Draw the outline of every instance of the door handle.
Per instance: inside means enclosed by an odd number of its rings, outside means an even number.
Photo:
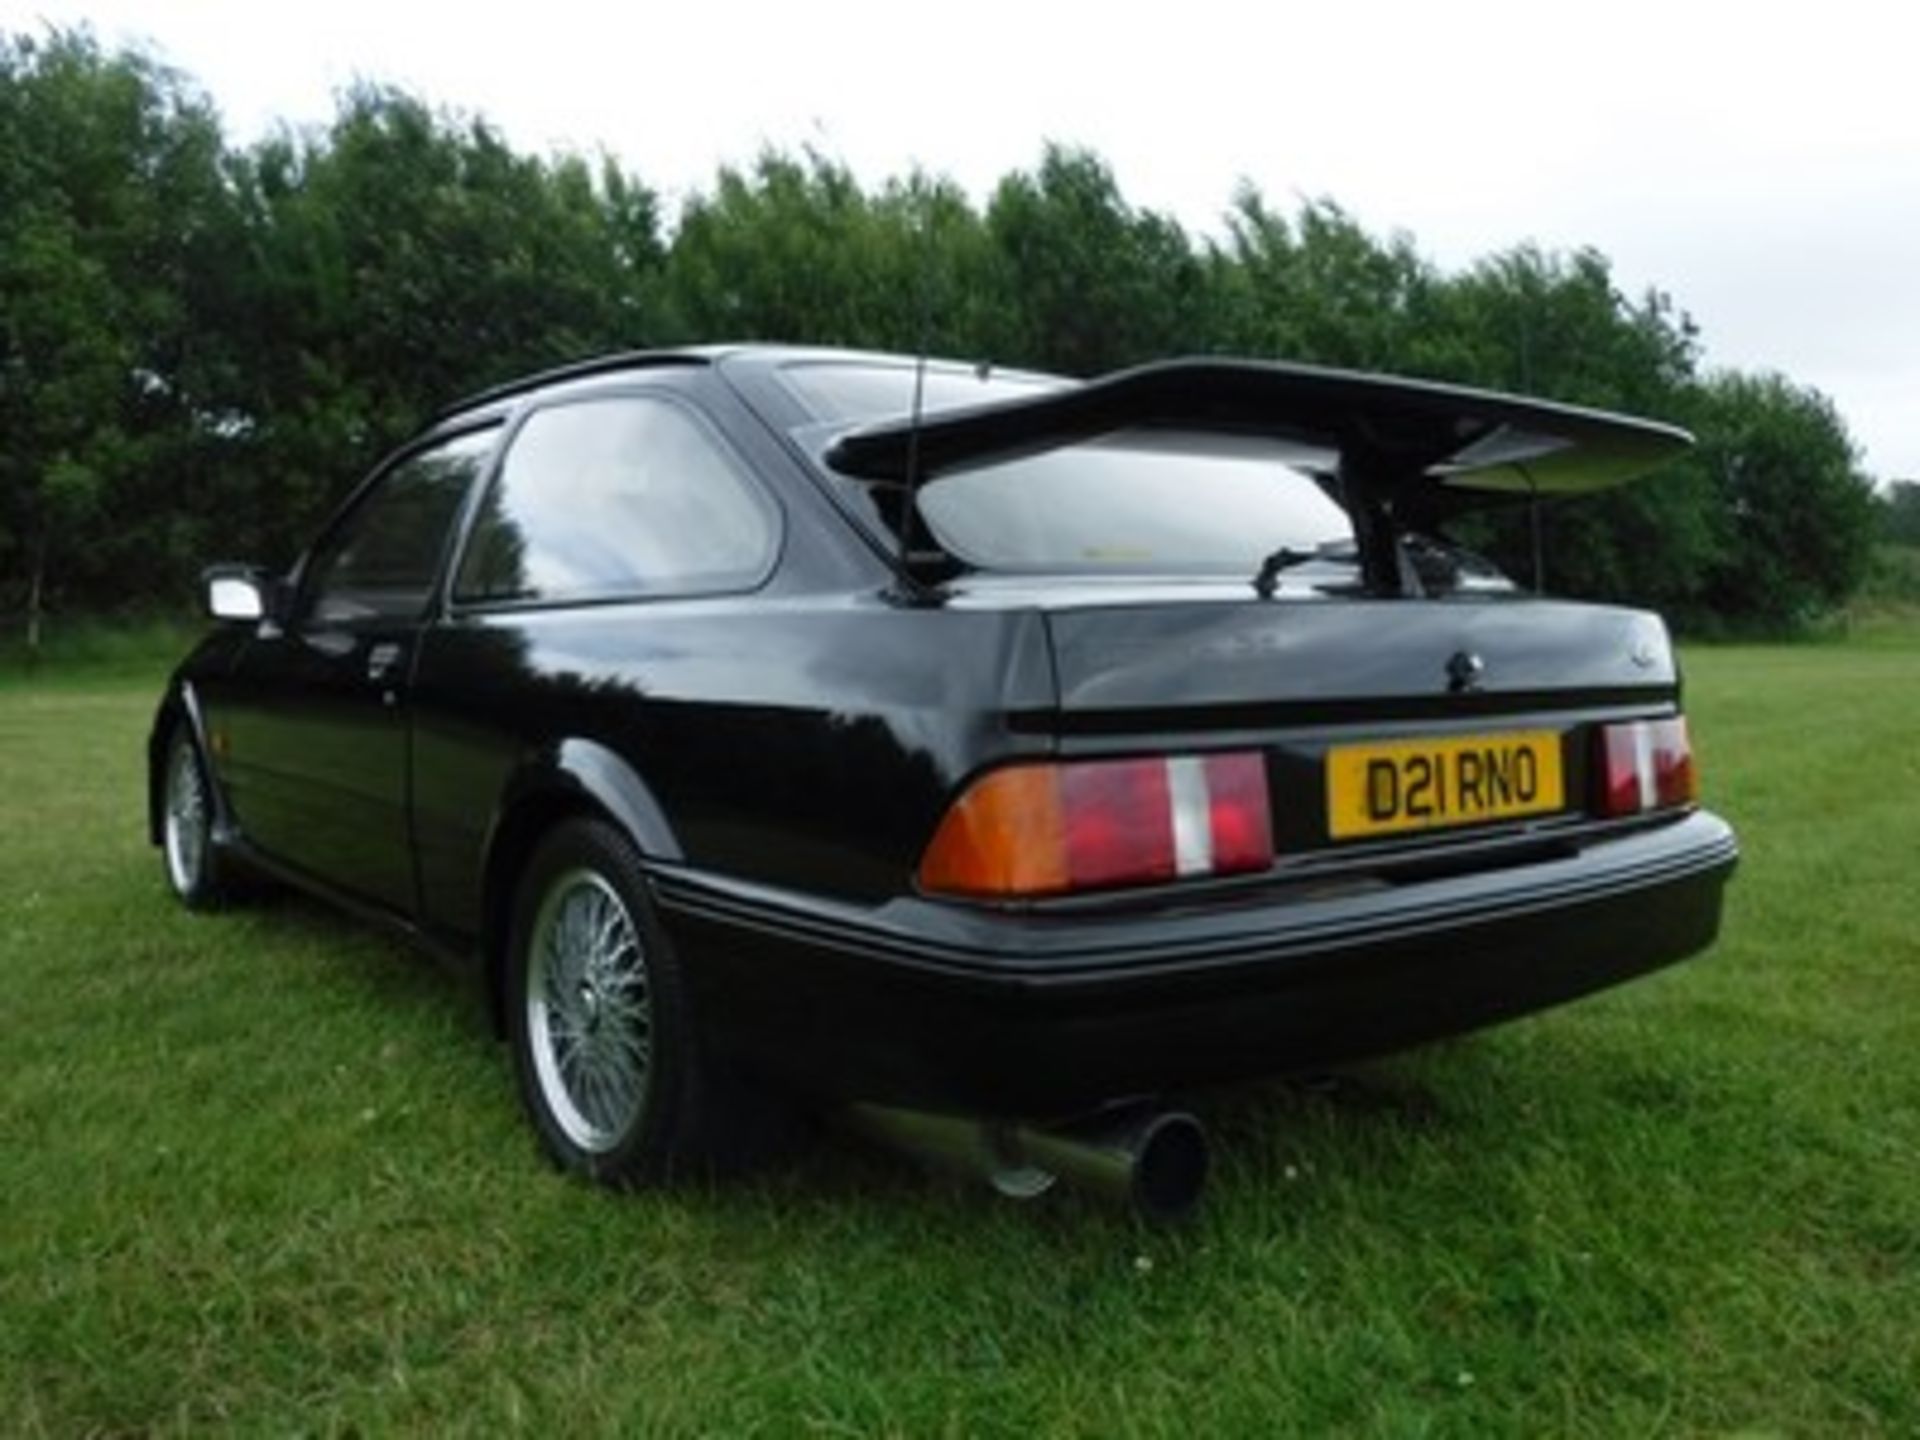
[[[398,643],[382,642],[371,646],[367,653],[366,673],[369,681],[378,682],[386,680],[402,656],[402,648]]]

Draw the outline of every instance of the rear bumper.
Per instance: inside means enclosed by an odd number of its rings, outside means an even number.
[[[662,866],[652,874],[666,924],[687,955],[701,1013],[722,1049],[757,1071],[814,1095],[1011,1116],[1063,1115],[1120,1097],[1338,1063],[1493,1023],[1574,998],[1698,952],[1717,934],[1724,885],[1738,858],[1733,832],[1713,814],[1699,812],[1656,827],[1592,842],[1571,853],[1476,873],[1334,893],[1272,894],[1177,912],[1006,912],[907,898],[874,910],[835,906]]]

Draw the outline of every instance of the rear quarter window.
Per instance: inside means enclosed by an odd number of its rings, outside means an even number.
[[[455,582],[455,599],[465,603],[556,602],[721,592],[751,587],[766,575],[778,545],[778,511],[719,437],[682,404],[656,396],[621,395],[564,402],[535,411],[518,429],[477,517]]]

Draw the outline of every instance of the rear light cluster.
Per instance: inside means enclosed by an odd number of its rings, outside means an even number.
[[[1684,716],[1665,719],[1605,725],[1598,732],[1599,812],[1608,816],[1626,816],[1694,803],[1698,797],[1698,778]]]
[[[1035,896],[1268,869],[1274,859],[1265,762],[1257,751],[1221,754],[1015,765],[987,773],[968,787],[947,813],[921,861],[918,881],[928,892],[991,897]]]

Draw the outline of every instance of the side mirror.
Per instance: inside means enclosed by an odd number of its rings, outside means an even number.
[[[209,568],[202,576],[204,602],[209,615],[216,620],[231,622],[257,622],[272,615],[275,583],[256,567],[237,565],[220,565]]]

